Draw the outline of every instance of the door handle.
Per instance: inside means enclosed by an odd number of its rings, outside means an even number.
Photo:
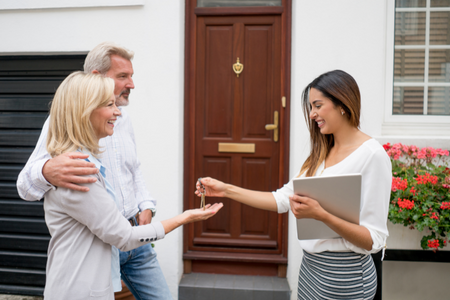
[[[273,138],[274,142],[278,142],[278,138],[279,130],[278,126],[279,122],[279,116],[278,111],[274,111],[274,124],[269,124],[265,125],[265,129],[268,130],[274,130],[274,133]]]

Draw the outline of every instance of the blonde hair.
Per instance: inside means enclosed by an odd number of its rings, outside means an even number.
[[[79,71],[71,74],[61,83],[56,92],[51,105],[49,129],[46,146],[48,153],[53,157],[66,152],[75,151],[78,149],[85,149],[97,157],[100,152],[97,137],[90,121],[91,113],[97,108],[106,106],[113,95],[114,89],[114,80],[98,74],[87,74]]]
[[[90,51],[85,59],[84,68],[84,73],[92,73],[95,69],[101,74],[105,75],[111,67],[111,55],[117,55],[121,57],[131,61],[134,56],[134,52],[129,50],[114,43],[110,42],[103,42]]]

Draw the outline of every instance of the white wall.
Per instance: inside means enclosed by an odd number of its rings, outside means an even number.
[[[303,118],[300,102],[303,88],[320,74],[335,69],[341,69],[352,75],[358,83],[362,98],[361,130],[382,142],[414,144],[420,147],[430,146],[450,149],[450,133],[441,137],[433,136],[433,132],[426,136],[382,136],[386,90],[393,83],[386,81],[387,66],[392,65],[389,61],[393,59],[393,50],[387,48],[387,30],[394,30],[388,25],[394,23],[387,19],[389,9],[393,7],[393,0],[375,1],[341,0],[339,1],[329,0],[300,1],[293,0],[292,47],[291,118],[290,175],[295,176],[307,156],[309,147],[309,138]],[[288,278],[292,291],[291,300],[296,299],[296,292],[299,266],[301,261],[301,250],[296,241],[296,230],[294,218],[290,213],[289,229]],[[421,245],[411,246],[421,238],[404,237],[404,228],[390,226],[391,236],[388,240],[388,247],[393,248],[419,249]],[[410,273],[417,264],[405,262],[400,264],[388,262],[397,269],[396,275]],[[393,288],[404,292],[410,289],[410,283],[404,280]],[[397,279],[384,271],[387,275],[384,282]],[[392,288],[387,286],[388,291],[383,291],[383,297],[388,296]],[[432,272],[429,264],[423,267]],[[441,271],[446,273],[448,278],[450,271]],[[401,299],[393,297],[386,299]]]
[[[291,119],[290,175],[295,176],[309,153],[309,137],[303,117],[301,105],[301,95],[305,86],[322,73],[336,69],[341,69],[352,75],[358,83],[362,97],[362,108],[361,127],[363,131],[370,135],[379,135],[381,131],[381,123],[383,119],[385,59],[385,1],[331,0],[299,1],[293,0],[292,44]],[[302,257],[301,250],[296,240],[296,230],[294,217],[291,212],[290,216],[289,229],[288,278],[292,293],[291,299],[296,299],[296,295],[299,267]]]
[[[133,120],[143,172],[148,188],[159,201],[156,220],[162,220],[182,212],[183,169],[184,35],[184,0],[153,1],[143,0],[144,6],[15,10],[0,10],[0,54],[55,53],[87,52],[101,41],[112,40],[136,51],[134,63],[136,89],[131,94],[131,103],[128,109]],[[341,69],[351,74],[359,85],[362,96],[362,131],[385,142],[395,143],[399,137],[381,137],[386,83],[386,58],[386,18],[387,4],[392,1],[327,0],[303,1],[293,0],[292,33],[292,57],[290,175],[295,176],[309,152],[309,137],[304,121],[300,103],[301,94],[304,87],[322,73],[335,69]],[[183,271],[182,262],[182,230],[178,229],[156,244],[159,260],[173,296],[177,297],[178,282]],[[292,291],[292,299],[296,299],[297,279],[302,252],[296,240],[295,219],[291,213],[289,219],[288,278]],[[427,141],[427,145],[438,143],[439,147],[450,148],[448,137],[443,139]],[[408,143],[424,143],[422,138],[408,137]],[[97,4],[108,2],[96,0]]]
[[[11,54],[86,53],[102,41],[114,41],[136,52],[133,64],[135,73],[134,77],[136,88],[131,94],[128,110],[132,118],[138,146],[138,154],[142,163],[142,169],[147,185],[153,196],[159,199],[156,220],[166,219],[182,212],[183,166],[183,87],[184,53],[184,1],[157,1],[143,0],[144,6],[116,7],[71,8],[12,10],[2,10],[4,2],[0,4],[0,55]],[[157,242],[155,249],[173,296],[177,298],[179,280],[183,271],[182,262],[182,230],[178,229],[168,235],[165,240]],[[40,5],[51,4],[56,1],[40,1]],[[98,5],[109,4],[105,1],[95,0]],[[115,5],[128,2],[114,0]],[[135,0],[130,3],[136,4],[140,1]]]

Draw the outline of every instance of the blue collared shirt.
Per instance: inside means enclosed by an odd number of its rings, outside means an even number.
[[[112,281],[114,292],[117,292],[122,290],[120,274],[120,265],[119,250],[114,246],[112,246],[111,265],[111,273]],[[91,153],[84,150],[77,150],[90,156],[84,160],[94,163],[99,170],[104,179],[107,191],[118,207],[118,205],[114,189],[110,184],[106,178],[106,170],[99,159],[95,158]]]

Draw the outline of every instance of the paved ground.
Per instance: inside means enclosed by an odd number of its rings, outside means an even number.
[[[32,296],[28,296],[10,295],[4,295],[0,294],[0,300],[42,300],[43,298],[44,297]]]

